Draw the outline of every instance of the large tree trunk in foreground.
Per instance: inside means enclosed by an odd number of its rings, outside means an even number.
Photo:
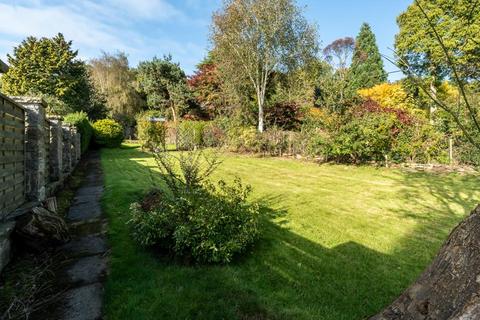
[[[466,220],[461,223],[450,235],[448,239],[433,262],[414,284],[408,289],[391,305],[379,314],[371,318],[371,320],[395,320],[399,319],[412,320],[461,320],[480,319],[480,204]]]

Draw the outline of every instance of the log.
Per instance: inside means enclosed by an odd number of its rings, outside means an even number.
[[[395,301],[388,307],[376,316],[369,318],[371,320],[467,320],[480,319],[480,204],[467,218],[454,229],[432,263],[414,284],[409,288]]]

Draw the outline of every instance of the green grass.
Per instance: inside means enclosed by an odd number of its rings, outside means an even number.
[[[259,158],[227,154],[215,177],[230,180],[236,175],[254,187],[253,199],[268,207],[276,217],[265,223],[262,238],[246,255],[228,266],[181,266],[163,260],[146,250],[138,247],[132,240],[125,222],[128,218],[130,203],[139,199],[158,178],[152,157],[131,146],[120,149],[107,149],[102,152],[106,189],[103,204],[110,220],[111,269],[106,288],[106,312],[108,319],[360,319],[373,314],[389,303],[413,281],[429,263],[451,230],[477,204],[480,194],[477,187],[478,177],[474,175],[411,173],[398,170],[348,166],[324,165],[274,158]]]

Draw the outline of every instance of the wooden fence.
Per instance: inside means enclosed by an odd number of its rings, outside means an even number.
[[[18,104],[4,96],[0,94],[0,191],[0,218],[14,210],[25,202],[26,189],[25,182],[25,109]]]

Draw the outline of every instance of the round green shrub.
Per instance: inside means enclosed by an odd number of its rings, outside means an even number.
[[[141,203],[134,203],[131,207],[131,218],[128,222],[132,229],[134,239],[142,245],[163,250],[189,261],[200,263],[229,263],[235,255],[241,253],[258,238],[260,231],[260,211],[258,205],[248,203],[247,198],[251,190],[248,186],[244,187],[238,178],[233,185],[228,185],[222,181],[215,185],[207,183],[200,188],[189,189],[185,188],[178,189],[175,196],[166,192],[158,191],[148,194]]]
[[[110,119],[97,120],[93,125],[95,142],[99,146],[112,148],[120,146],[124,138],[124,134],[122,126],[114,120]]]
[[[65,116],[63,122],[66,124],[72,125],[76,127],[78,131],[81,135],[81,148],[82,154],[88,150],[93,134],[93,128],[88,118],[88,116],[85,112],[81,111],[81,112],[70,113]]]

